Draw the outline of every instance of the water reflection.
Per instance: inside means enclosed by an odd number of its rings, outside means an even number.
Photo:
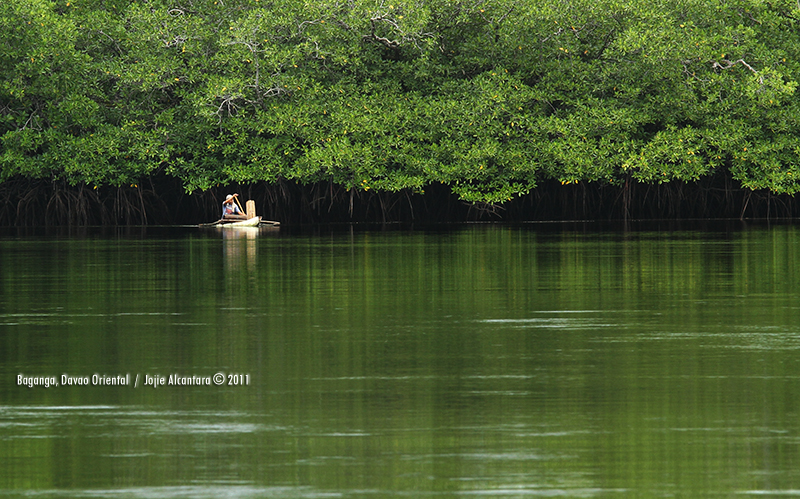
[[[217,484],[215,485],[196,485],[153,487],[132,487],[128,488],[72,490],[55,489],[39,491],[35,496],[46,498],[105,498],[114,499],[118,498],[165,499],[225,499],[288,498],[311,499],[322,498],[343,497],[339,494],[316,491],[309,487],[261,487],[233,484],[229,485]],[[32,497],[27,493],[12,490],[6,491],[0,490],[0,495],[11,498],[18,497]]]
[[[487,226],[447,232],[352,232],[272,237],[261,231],[189,232],[168,237],[0,240],[0,381],[0,497],[414,497],[509,496],[627,497],[791,494],[800,482],[800,405],[794,396],[800,389],[800,288],[800,233],[792,226],[719,233],[681,232],[595,233]],[[17,375],[93,374],[250,374],[249,385],[142,388],[83,386],[32,389],[15,383]]]
[[[245,270],[250,273],[255,273],[257,262],[257,247],[256,240],[263,229],[256,227],[240,227],[238,228],[220,228],[223,244],[223,253],[226,272],[233,272]]]

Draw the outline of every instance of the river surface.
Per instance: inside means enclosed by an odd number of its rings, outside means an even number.
[[[271,229],[148,228],[74,233],[0,232],[0,498],[264,498],[697,497],[800,496],[800,229],[793,224],[682,229],[600,230],[590,225],[477,225],[425,230],[341,230],[308,232]]]

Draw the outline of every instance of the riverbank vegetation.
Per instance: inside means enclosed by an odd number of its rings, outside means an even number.
[[[296,204],[311,218],[325,206],[352,218],[409,218],[443,209],[456,216],[545,213],[554,218],[590,213],[606,217],[743,215],[757,206],[761,215],[798,215],[792,196],[800,189],[800,108],[796,91],[800,65],[800,9],[794,0],[601,0],[594,2],[535,0],[346,0],[307,2],[300,0],[10,0],[0,5],[0,217],[4,223],[25,223],[36,214],[63,223],[147,223],[188,209],[217,210],[217,199],[231,187],[254,190],[271,209],[288,211]],[[559,213],[557,204],[574,206]]]

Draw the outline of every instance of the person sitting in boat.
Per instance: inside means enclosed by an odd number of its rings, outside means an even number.
[[[223,204],[223,208],[222,217],[223,220],[246,220],[247,216],[243,214],[236,202],[236,198],[239,194],[228,194]]]

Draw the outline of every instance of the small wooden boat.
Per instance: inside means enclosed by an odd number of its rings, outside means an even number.
[[[215,225],[227,228],[246,227],[257,227],[261,222],[261,216],[257,216],[249,219],[243,220],[221,220]]]
[[[271,226],[275,227],[280,225],[280,222],[276,221],[265,221],[259,216],[244,220],[229,220],[221,219],[215,222],[200,224],[199,227],[220,227],[227,228],[248,227]]]
[[[200,227],[222,227],[226,228],[247,227],[259,227],[260,225],[273,226],[279,226],[281,222],[273,221],[263,221],[261,216],[255,216],[255,202],[252,200],[247,200],[247,210],[245,212],[249,218],[245,219],[236,219],[238,218],[229,219],[223,218],[214,222],[201,224]],[[242,210],[241,206],[236,198],[239,194],[227,195],[226,202],[230,203],[232,198]]]

